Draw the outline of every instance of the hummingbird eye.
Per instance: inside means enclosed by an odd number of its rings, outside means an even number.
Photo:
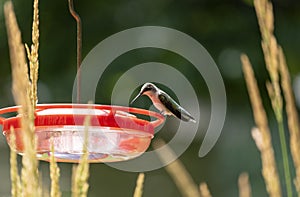
[[[154,89],[155,88],[151,85],[147,85],[144,89],[143,87],[142,93],[149,91],[153,91]]]
[[[144,88],[143,92],[146,92],[151,90],[151,88],[149,87],[145,87],[147,88]]]

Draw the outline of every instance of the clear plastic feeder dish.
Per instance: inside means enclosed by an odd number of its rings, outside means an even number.
[[[89,162],[111,162],[122,161],[135,158],[145,152],[149,146],[154,134],[154,129],[164,122],[164,117],[158,113],[142,109],[117,106],[80,104],[41,104],[36,106],[35,117],[35,133],[37,141],[37,159],[48,161],[51,153],[51,142],[54,146],[54,155],[58,162],[70,162],[77,163],[83,153],[84,139],[84,129],[85,131],[84,121],[87,116],[91,117],[88,129],[87,149],[89,153]],[[0,117],[0,123],[3,128],[3,132],[9,145],[11,144],[11,132],[10,128],[14,127],[16,142],[16,150],[20,155],[24,151],[21,124],[21,115],[17,115],[9,118]],[[18,106],[0,109],[0,115],[4,115],[13,112],[17,112]],[[139,115],[150,116],[153,121],[150,121],[136,117]]]

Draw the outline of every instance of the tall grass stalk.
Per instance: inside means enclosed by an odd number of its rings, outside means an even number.
[[[156,151],[161,161],[166,164],[165,168],[175,183],[183,197],[200,197],[200,193],[199,192],[198,187],[193,180],[193,179],[179,159],[177,159],[171,163],[167,165],[166,162],[175,158],[177,158],[175,154],[169,146],[161,139],[156,139],[152,145],[153,145],[154,149],[161,149],[161,151]]]
[[[239,197],[250,197],[252,196],[251,191],[251,187],[249,181],[249,175],[247,173],[244,173],[240,174],[240,175],[238,179],[239,193]]]
[[[31,94],[33,94],[31,87],[33,84],[29,81],[28,72],[28,66],[26,60],[25,49],[21,37],[21,33],[18,27],[17,21],[14,12],[12,3],[13,2],[9,1],[4,4],[4,9],[9,45],[11,62],[12,66],[12,86],[13,86],[12,90],[14,98],[16,104],[21,106],[18,112],[21,116],[21,130],[23,138],[24,150],[24,154],[22,160],[21,180],[22,184],[22,195],[27,196],[41,196],[41,189],[39,184],[38,161],[36,157],[36,141],[34,131],[35,131],[34,124],[34,105],[32,105]],[[38,9],[36,5],[34,9]],[[35,6],[37,3],[35,0]],[[32,69],[30,72],[34,72]]]
[[[270,76],[271,82],[267,83],[267,88],[272,105],[278,125],[278,129],[280,138],[281,151],[283,160],[284,172],[287,194],[288,197],[292,197],[293,193],[291,181],[291,176],[289,167],[289,163],[287,147],[286,143],[284,127],[283,118],[283,103],[281,93],[279,78],[279,66],[280,61],[279,60],[280,48],[274,35],[274,23],[273,8],[271,3],[267,0],[254,0],[254,5],[256,12],[261,33],[262,37],[262,47],[265,59],[265,64]]]
[[[133,197],[142,197],[143,192],[143,188],[144,180],[145,177],[144,173],[139,173],[136,183],[136,185]]]
[[[299,197],[300,195],[300,142],[299,119],[296,106],[294,97],[291,85],[291,82],[289,73],[284,54],[280,46],[279,48],[279,68],[281,79],[281,85],[286,103],[286,109],[288,125],[289,130],[290,134],[290,147],[296,173],[296,177],[294,181],[298,195]]]
[[[200,196],[203,197],[212,197],[208,188],[208,186],[205,182],[201,182],[203,183],[200,183],[199,188],[200,192]]]
[[[36,42],[34,46],[35,46],[36,53],[32,54],[29,60],[30,70],[29,69],[30,77],[31,82],[27,78],[29,86],[27,88],[27,99],[26,97],[27,102],[26,107],[29,110],[23,111],[22,116],[24,120],[22,126],[22,130],[26,129],[25,130],[26,134],[25,134],[23,139],[24,147],[24,154],[22,158],[22,162],[23,166],[21,173],[22,173],[22,183],[24,188],[24,192],[25,196],[41,196],[42,189],[39,183],[40,179],[39,178],[39,173],[38,168],[39,164],[36,155],[36,142],[34,120],[34,113],[37,100],[37,80],[33,80],[32,76],[36,76],[37,74],[38,64],[35,63],[38,62],[38,46],[39,39],[38,41],[39,34],[37,30],[39,22],[38,11],[38,0],[34,0],[33,7],[33,20],[32,33],[33,39],[36,38],[34,42]],[[28,180],[30,176],[33,177],[32,180]],[[22,104],[22,108],[24,108],[24,104]],[[22,91],[21,89],[18,91]]]
[[[51,141],[51,148],[50,165],[50,171],[51,185],[50,196],[53,197],[61,197],[61,193],[59,184],[60,174],[60,170],[55,159],[54,152],[54,141],[52,136]]]
[[[39,42],[39,13],[38,4],[39,4],[38,0],[34,0],[33,18],[32,29],[32,40],[31,51],[29,48],[25,43],[25,45],[27,52],[27,56],[29,61],[30,73],[31,87],[30,96],[32,104],[32,106],[35,110],[36,105],[38,101],[37,94],[37,86],[38,76],[39,62],[38,58]]]
[[[34,4],[32,32],[32,44],[30,48],[22,43],[21,35],[14,12],[12,2],[8,1],[4,6],[4,10],[6,22],[9,45],[12,68],[13,88],[12,88],[14,99],[17,105],[21,106],[18,112],[21,116],[21,130],[23,138],[24,150],[24,154],[22,160],[21,178],[19,177],[17,168],[16,153],[14,150],[14,138],[12,138],[11,150],[11,166],[12,196],[42,196],[41,182],[39,180],[38,161],[36,157],[36,145],[34,121],[34,112],[38,100],[37,95],[37,88],[39,61],[38,60],[39,36],[39,19],[38,0],[34,0]],[[73,196],[87,196],[88,188],[87,180],[89,175],[89,170],[87,144],[88,127],[90,119],[88,116],[85,121],[85,126],[83,150],[83,155],[74,176]],[[59,187],[59,169],[54,158],[54,150],[53,145],[51,145],[52,153],[50,160],[51,194],[51,196],[62,196]],[[28,68],[25,52],[26,47],[30,71]]]
[[[11,196],[13,197],[17,197],[22,195],[22,192],[20,178],[18,171],[17,154],[15,148],[16,150],[16,141],[15,132],[13,127],[11,127],[10,132],[11,130],[10,148],[10,168],[11,186]]]
[[[89,165],[88,160],[89,156],[88,149],[88,132],[90,124],[90,119],[92,118],[88,115],[87,115],[84,121],[84,127],[85,125],[84,132],[83,152],[83,154],[79,162],[78,166],[74,168],[73,172],[73,176],[72,191],[72,197],[83,197],[87,196],[89,186],[88,182],[89,174]]]
[[[243,70],[250,99],[252,107],[254,118],[257,128],[258,129],[253,130],[252,134],[257,146],[261,153],[262,167],[262,172],[266,185],[267,191],[270,197],[280,197],[282,194],[280,185],[280,181],[277,169],[274,153],[268,122],[267,116],[263,106],[261,98],[258,87],[251,64],[247,56],[243,54],[241,57],[241,59],[243,66]]]

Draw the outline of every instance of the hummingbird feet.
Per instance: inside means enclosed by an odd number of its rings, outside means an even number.
[[[165,111],[162,110],[161,112],[160,110],[160,114],[165,116]]]
[[[160,110],[160,114],[164,116],[166,119],[167,115],[166,112],[162,110],[161,112]]]

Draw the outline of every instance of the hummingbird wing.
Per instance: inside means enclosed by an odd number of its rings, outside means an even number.
[[[161,102],[161,103],[165,105],[165,106],[173,115],[182,120],[187,122],[190,121],[196,122],[194,118],[193,118],[189,112],[188,112],[182,107],[166,93],[165,92],[161,92],[158,96],[158,98]]]

